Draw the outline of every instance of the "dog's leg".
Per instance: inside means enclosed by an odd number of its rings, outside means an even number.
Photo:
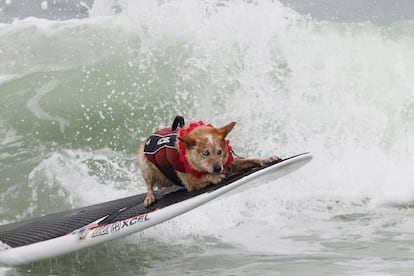
[[[147,194],[145,199],[144,200],[144,206],[147,207],[154,203],[155,201],[155,197],[153,189],[153,186],[147,182],[146,186],[147,188]]]
[[[277,156],[271,156],[273,157],[265,158],[235,158],[228,168],[228,172],[239,172],[251,169],[257,167],[261,167],[274,162],[281,159]]]
[[[144,200],[144,206],[148,207],[149,206],[153,203],[155,202],[155,197],[153,187],[156,182],[156,172],[154,172],[154,169],[150,163],[146,158],[143,151],[144,146],[142,144],[139,149],[137,158],[139,165],[140,166],[142,175],[146,183],[147,193],[146,197]]]
[[[147,163],[141,164],[141,169],[142,175],[146,183],[147,193],[146,197],[144,200],[144,205],[147,207],[154,203],[155,202],[154,187],[158,189],[162,188],[162,187],[166,186],[161,180],[158,174],[159,174],[158,169],[152,164],[147,161],[145,162]]]

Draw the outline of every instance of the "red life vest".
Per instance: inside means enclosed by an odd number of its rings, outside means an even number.
[[[182,185],[181,181],[175,172],[176,171],[185,172],[184,164],[180,160],[180,156],[178,150],[176,146],[177,134],[178,130],[173,130],[170,128],[166,128],[158,131],[151,135],[147,140],[144,147],[144,152],[146,157],[150,162],[154,163],[163,174],[174,183],[178,185]]]

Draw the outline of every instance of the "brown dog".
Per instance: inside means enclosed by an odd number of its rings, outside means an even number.
[[[179,185],[183,185],[189,191],[200,189],[210,184],[216,184],[221,182],[225,177],[225,173],[238,172],[265,165],[280,159],[276,156],[264,159],[260,158],[233,158],[229,141],[225,139],[236,123],[232,122],[221,128],[215,128],[210,125],[206,125],[201,122],[191,124],[180,129],[176,129],[177,125],[175,121],[171,129],[163,129],[156,132],[146,140],[144,144],[140,146],[138,153],[138,162],[147,187],[147,195],[144,202],[145,207],[151,205],[155,200],[153,189],[154,187],[161,188],[170,186],[174,184]]]

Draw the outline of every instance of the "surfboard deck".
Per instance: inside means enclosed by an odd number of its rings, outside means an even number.
[[[308,163],[312,158],[311,154],[305,153],[277,161],[264,167],[256,168],[240,173],[227,175],[224,181],[216,185],[210,185],[200,190],[189,192],[182,187],[175,186],[155,192],[156,202],[147,208],[143,203],[146,193],[70,210],[0,226],[0,263],[8,265],[19,265],[65,254],[137,232],[184,213],[232,190],[254,180],[260,180],[261,183],[265,182],[266,178],[275,179],[284,175]]]

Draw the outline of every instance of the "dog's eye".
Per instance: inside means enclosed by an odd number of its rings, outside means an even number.
[[[209,150],[204,150],[203,152],[202,150],[202,155],[205,156],[209,156],[210,154]]]
[[[217,150],[217,155],[221,155],[222,154],[222,150]]]

